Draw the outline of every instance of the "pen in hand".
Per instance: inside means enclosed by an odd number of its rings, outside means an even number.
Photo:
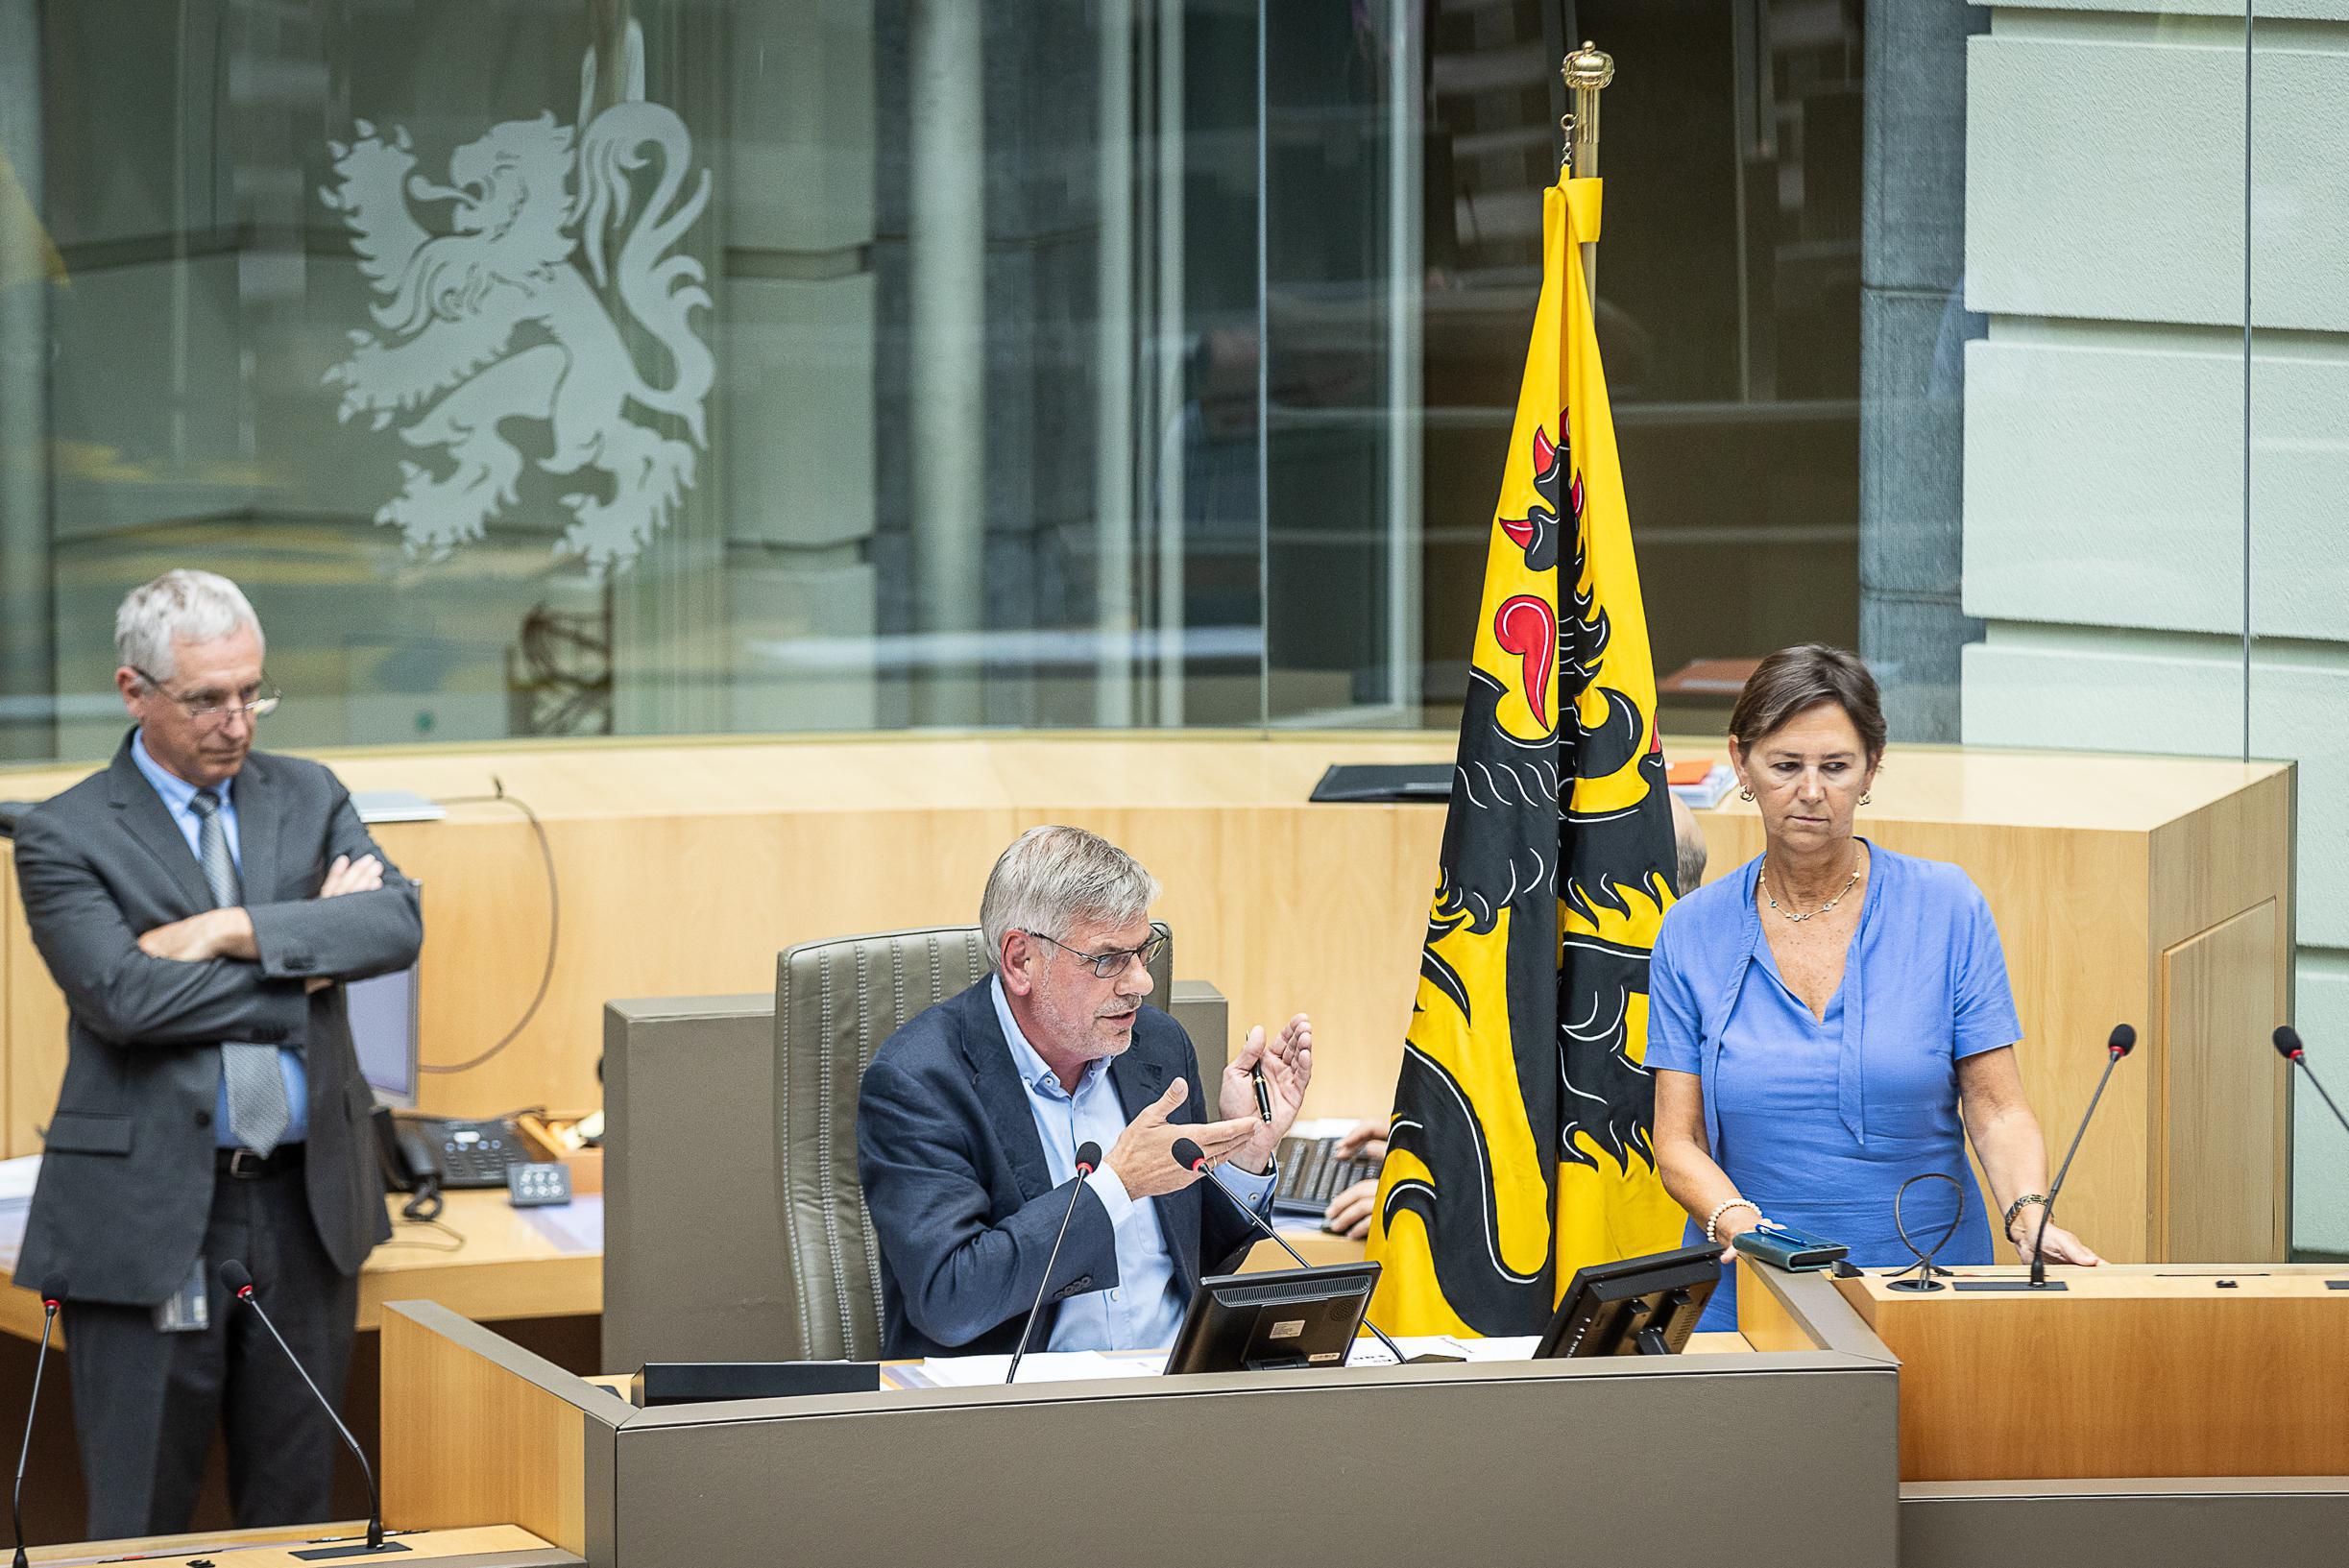
[[[1251,1067],[1250,1076],[1260,1119],[1269,1123],[1273,1120],[1270,1093],[1260,1063]]]

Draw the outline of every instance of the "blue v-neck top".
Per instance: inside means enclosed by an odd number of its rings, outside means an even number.
[[[2018,1043],[2022,1035],[1998,932],[1982,895],[1958,866],[1891,853],[1872,843],[1869,882],[1840,985],[1820,1018],[1785,986],[1766,939],[1756,899],[1760,857],[1678,902],[1662,920],[1651,967],[1646,1067],[1699,1076],[1708,1147],[1732,1182],[1773,1218],[1851,1245],[1853,1262],[1869,1266],[1911,1262],[1893,1220],[1893,1197],[1903,1181],[1925,1170],[1944,1171],[1961,1187],[1927,1182],[1911,1191],[1901,1212],[1912,1238],[1927,1247],[1955,1218],[1959,1227],[1940,1255],[1947,1263],[1991,1262],[1991,1230],[1965,1154],[1955,1064],[1966,1056]],[[1733,1271],[1727,1270],[1702,1326],[1734,1329]]]

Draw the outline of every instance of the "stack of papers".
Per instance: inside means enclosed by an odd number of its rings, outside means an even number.
[[[40,1155],[32,1155],[0,1162],[0,1274],[12,1269],[20,1252],[31,1200],[40,1166]]]
[[[1484,1338],[1459,1338],[1448,1336],[1395,1337],[1406,1358],[1428,1354],[1457,1358],[1469,1363],[1531,1361],[1540,1337]],[[1349,1367],[1395,1364],[1395,1358],[1375,1338],[1366,1335],[1357,1339],[1345,1363]]]
[[[1670,764],[1668,772],[1669,786],[1673,794],[1693,809],[1708,808],[1718,804],[1736,784],[1736,774],[1727,761],[1702,758]]]

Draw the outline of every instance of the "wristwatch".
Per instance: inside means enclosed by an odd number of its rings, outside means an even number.
[[[2033,1193],[2020,1195],[2005,1211],[2002,1227],[2005,1234],[2012,1240],[2012,1228],[2016,1219],[2025,1206],[2035,1203],[2045,1205],[2047,1200],[2047,1194]]]

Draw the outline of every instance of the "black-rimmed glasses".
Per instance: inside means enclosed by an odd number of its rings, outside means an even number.
[[[222,724],[239,713],[255,720],[273,713],[283,700],[280,689],[265,681],[238,694],[240,702],[201,701],[173,692],[158,679],[138,666],[129,666],[157,692],[179,705],[192,721],[201,724]]]
[[[1043,932],[1022,928],[1026,934],[1052,945],[1089,967],[1097,978],[1115,978],[1137,959],[1147,969],[1163,953],[1171,940],[1171,929],[1161,923],[1153,921],[1150,924],[1153,935],[1138,948],[1091,953],[1074,948]]]

